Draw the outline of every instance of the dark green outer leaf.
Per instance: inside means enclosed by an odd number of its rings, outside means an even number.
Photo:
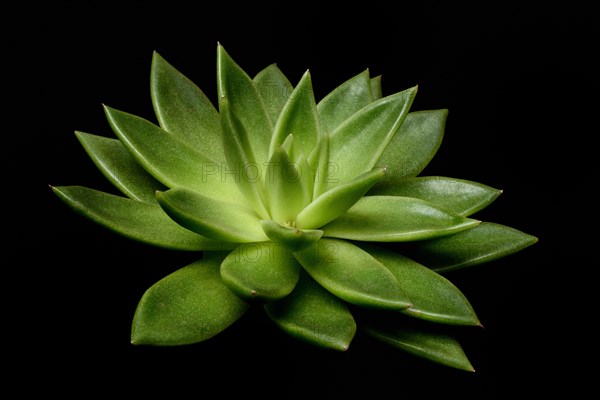
[[[448,111],[443,109],[440,110],[410,112],[406,117],[399,130],[381,156],[376,165],[387,167],[389,174],[378,184],[382,186],[392,183],[397,183],[409,177],[418,175],[426,166],[434,156],[441,144],[444,132]]]
[[[244,299],[257,299],[267,301],[278,300],[290,294],[298,281],[301,268],[289,249],[272,242],[242,244],[227,256],[222,263],[220,271],[223,281],[232,292]]]
[[[182,74],[156,52],[154,52],[152,61],[151,78],[151,94],[153,106],[160,126],[165,130],[176,136],[195,150],[218,163],[226,162],[222,144],[219,114],[214,106],[202,91],[190,80]]]
[[[168,187],[182,187],[191,189],[210,197],[231,202],[243,202],[241,195],[233,179],[222,171],[223,166],[216,161],[205,156],[195,150],[182,141],[150,122],[134,115],[113,109],[109,107],[105,107],[107,118],[116,135],[144,169]]]
[[[478,183],[459,179],[435,176],[428,176],[426,177],[412,177],[395,184],[374,187],[368,194],[373,195],[403,196],[417,198],[428,201],[444,209],[462,216],[468,216],[484,208],[494,201],[503,191]]]
[[[144,203],[80,186],[64,186],[62,187],[52,187],[53,191],[69,206],[82,215],[109,229],[127,237],[156,246],[179,250],[223,250],[235,248],[235,244],[211,240],[186,229],[176,223],[156,204]]]
[[[462,370],[474,372],[475,371],[457,340],[447,335],[436,332],[429,332],[422,330],[407,327],[405,328],[400,327],[393,329],[382,329],[378,327],[367,326],[365,330],[367,333],[380,340],[397,348],[419,357],[424,358],[437,363]]]
[[[330,133],[343,122],[356,112],[367,105],[372,101],[371,90],[371,83],[369,79],[369,72],[366,70],[361,73],[351,78],[343,83],[319,101],[317,108],[322,128],[325,132]]]
[[[389,269],[398,281],[402,289],[407,294],[412,306],[401,312],[414,317],[440,323],[458,325],[481,325],[470,303],[457,287],[444,277],[412,260],[399,254],[379,247],[361,245],[363,249]]]
[[[377,76],[370,79],[371,92],[372,100],[374,101],[379,99],[383,97],[382,94],[381,76]]]
[[[305,249],[294,253],[295,257],[309,274],[323,287],[338,297],[350,303],[367,307],[371,307],[398,310],[409,307],[409,301],[400,288],[396,279],[388,269],[362,249],[344,240],[328,239],[323,238]]]
[[[449,236],[428,241],[414,243],[411,255],[419,262],[440,273],[462,268],[473,266],[498,259],[518,252],[539,241],[536,237],[504,225],[488,222],[483,222],[478,226],[472,229]]]
[[[362,173],[369,171],[377,164],[382,154],[402,124],[416,94],[416,87],[383,98],[367,105],[347,119],[330,134],[329,147],[329,161],[333,163],[337,169],[332,186],[349,181]],[[379,163],[380,166],[386,166]]]
[[[223,256],[205,255],[205,259],[193,263],[167,276],[149,288],[143,296],[136,310],[132,324],[131,343],[138,345],[179,345],[195,343],[209,339],[227,328],[243,315],[249,306],[228,290],[221,280],[218,268]]]
[[[193,231],[216,240],[243,243],[264,241],[268,239],[261,227],[259,218],[250,210],[243,206],[214,200],[189,190],[177,188],[162,192],[157,192],[156,196],[160,205],[171,218],[181,225]]]
[[[272,125],[275,125],[284,106],[293,91],[293,86],[276,64],[271,64],[256,75],[253,80],[261,96]]]
[[[365,241],[393,242],[423,240],[447,235],[472,228],[481,222],[447,212],[431,203],[416,198],[387,196],[367,196],[362,198],[345,214],[321,228],[324,232],[323,236]]]
[[[315,282],[304,272],[291,295],[280,301],[264,305],[266,313],[279,327],[292,336],[316,345],[336,350],[344,351],[348,349],[356,331],[356,324],[350,312],[344,303]]]
[[[165,186],[155,179],[142,168],[122,144],[119,140],[80,132],[75,132],[78,139],[94,163],[107,179],[122,192],[130,198],[139,201],[150,203],[156,203],[154,194],[156,190],[164,190]]]
[[[312,81],[309,71],[306,71],[284,106],[275,125],[271,142],[270,151],[272,155],[276,147],[282,144],[289,134],[293,134],[295,152],[298,153],[310,154],[316,146],[319,133],[319,119],[312,86]],[[289,154],[293,157],[295,154]]]

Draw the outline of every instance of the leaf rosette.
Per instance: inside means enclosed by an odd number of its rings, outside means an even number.
[[[143,345],[183,345],[207,340],[230,326],[252,306],[262,307],[273,322],[289,335],[325,348],[347,350],[356,333],[357,323],[373,337],[421,357],[456,368],[473,370],[458,341],[436,329],[445,325],[477,326],[481,324],[470,302],[441,272],[476,265],[515,253],[536,242],[537,238],[504,225],[472,219],[471,215],[492,203],[501,191],[479,183],[448,177],[419,175],[438,150],[445,128],[447,109],[410,112],[417,86],[383,97],[380,77],[371,77],[366,70],[347,80],[317,103],[308,70],[294,87],[274,63],[251,78],[219,44],[217,48],[217,107],[201,90],[157,53],[153,55],[151,74],[151,98],[158,123],[106,106],[105,113],[116,139],[76,131],[76,136],[97,167],[124,195],[115,195],[80,186],[53,187],[54,192],[73,209],[97,223],[129,238],[172,250],[201,252],[197,261],[159,280],[144,293],[133,318],[131,343]],[[410,258],[390,248],[389,243],[408,242],[414,247]],[[384,317],[375,321],[358,317],[372,312]]]

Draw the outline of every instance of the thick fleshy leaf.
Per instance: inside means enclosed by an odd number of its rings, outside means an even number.
[[[182,187],[191,189],[210,197],[231,202],[242,202],[241,195],[232,177],[223,170],[224,166],[200,153],[173,135],[169,134],[161,128],[142,118],[109,107],[105,107],[107,118],[116,135],[143,168],[158,180],[168,187]]]
[[[262,97],[253,81],[219,44],[217,51],[217,74],[219,105],[219,110],[222,118],[235,119],[236,130],[224,131],[223,141],[228,162],[233,166],[240,160],[235,159],[231,160],[228,154],[227,147],[229,142],[238,142],[242,146],[247,146],[246,150],[249,154],[248,159],[261,164],[269,160],[269,149],[273,127],[264,105]],[[227,110],[222,109],[223,104],[227,104]],[[236,166],[241,169],[245,164]]]
[[[350,312],[344,303],[326,290],[305,274],[301,274],[301,278],[291,295],[282,300],[264,305],[267,314],[279,327],[292,336],[318,346],[343,351],[347,350],[356,332],[356,324]]]
[[[309,156],[307,161],[311,170],[314,172],[313,200],[322,194],[327,190],[328,186],[333,185],[340,182],[334,177],[337,170],[336,165],[329,161],[329,134],[322,131],[316,147]]]
[[[272,155],[276,148],[281,145],[288,135],[292,134],[294,138],[294,147],[298,153],[310,154],[316,146],[319,133],[319,120],[312,85],[311,74],[307,70],[297,85],[283,108],[275,125],[269,153]]]
[[[268,239],[261,227],[259,218],[250,210],[241,205],[236,205],[212,199],[195,192],[185,189],[176,188],[163,192],[157,192],[156,196],[160,205],[171,218],[181,225],[193,231],[212,239],[239,243],[264,241]]]
[[[538,241],[537,237],[525,233],[519,230],[500,224],[488,222],[482,222],[478,227],[446,237],[424,242],[415,243],[410,255],[426,266],[438,272],[447,272],[453,270],[476,265],[495,260],[518,252]]]
[[[388,96],[367,105],[347,119],[331,133],[329,142],[330,160],[338,167],[334,178],[341,183],[347,182],[359,175],[374,168],[382,154],[402,124],[418,90],[414,87],[404,91]]]
[[[468,300],[456,286],[447,279],[426,267],[406,257],[392,251],[370,245],[361,247],[385,266],[396,278],[412,304],[409,308],[401,311],[406,314],[418,318],[440,323],[456,325],[481,325],[477,316]]]
[[[272,219],[282,224],[292,224],[298,214],[310,200],[309,194],[303,186],[301,174],[296,163],[291,162],[282,146],[277,146],[268,164],[269,169],[265,177],[266,185],[266,196],[270,213]]]
[[[392,346],[417,356],[439,364],[467,371],[475,372],[475,370],[465,354],[459,342],[454,338],[446,334],[440,332],[417,328],[409,326],[404,327],[398,326],[392,328],[386,327],[372,326],[368,325],[363,327],[368,334]]]
[[[226,257],[221,265],[220,271],[223,281],[233,293],[244,299],[255,299],[267,301],[278,300],[290,294],[298,281],[301,268],[290,250],[273,242],[245,243],[238,247]]]
[[[373,101],[377,100],[383,97],[382,94],[381,76],[377,76],[370,79],[371,93],[371,94]]]
[[[145,203],[87,188],[78,186],[51,187],[55,194],[70,207],[80,214],[109,229],[126,237],[156,246],[179,250],[223,250],[235,248],[235,244],[208,239],[184,228],[173,221],[157,204]]]
[[[336,186],[318,197],[299,213],[296,218],[296,226],[305,229],[316,229],[328,223],[343,214],[349,209],[375,184],[385,175],[385,168],[377,168],[369,172],[362,174],[350,182]]]
[[[108,180],[123,193],[132,199],[139,201],[150,203],[156,203],[154,194],[156,190],[164,190],[165,186],[158,181],[145,171],[119,140],[90,134],[81,132],[75,132],[78,139],[94,163]]]
[[[410,302],[399,286],[398,282],[392,273],[378,261],[363,250],[351,243],[343,240],[329,239],[323,238],[305,249],[294,253],[295,257],[309,274],[323,287],[338,297],[350,303],[362,306],[397,310],[404,309],[410,306]]]
[[[371,86],[368,69],[351,78],[343,83],[319,101],[317,108],[322,129],[326,132],[331,133],[343,122],[359,110],[366,106],[372,101],[371,92]]]
[[[218,267],[223,257],[205,253],[205,258],[180,269],[164,278],[152,286],[146,291],[136,309],[132,324],[131,343],[138,345],[179,345],[196,343],[209,339],[227,328],[243,315],[248,308],[247,304],[232,293],[222,282]]]
[[[368,196],[362,198],[345,214],[321,228],[324,232],[323,236],[365,241],[390,242],[413,241],[433,238],[447,235],[475,227],[480,221],[450,213],[424,200],[407,197],[383,196]]]
[[[256,75],[253,80],[261,96],[272,125],[275,125],[284,106],[291,94],[294,88],[290,82],[276,64],[271,64]]]
[[[280,244],[293,251],[302,250],[318,240],[322,237],[323,231],[319,230],[306,230],[283,226],[276,222],[271,220],[262,220],[261,225],[265,233],[272,241]]]
[[[434,156],[441,144],[444,132],[448,111],[447,109],[410,112],[395,136],[384,151],[376,165],[385,166],[389,169],[389,173],[379,185],[385,185],[399,182],[409,177],[418,175],[424,169]]]
[[[160,125],[163,129],[176,136],[195,150],[218,163],[224,163],[225,159],[221,136],[221,126],[218,112],[212,103],[202,91],[190,80],[170,64],[155,51],[152,58],[151,78],[151,96],[154,110]]]
[[[374,187],[368,194],[374,195],[402,196],[423,199],[449,211],[464,216],[468,216],[484,208],[494,201],[503,191],[476,182],[465,180],[445,177],[433,176],[426,177],[412,177],[395,184]]]

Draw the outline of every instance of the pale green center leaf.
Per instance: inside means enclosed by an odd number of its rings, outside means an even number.
[[[160,205],[171,218],[181,225],[204,236],[223,241],[243,243],[248,242],[258,242],[268,240],[260,225],[260,220],[254,212],[243,206],[214,200],[192,191],[176,187],[165,192],[157,192],[156,196]]]
[[[275,125],[284,106],[291,94],[294,88],[287,78],[276,64],[271,64],[262,70],[255,76],[253,80],[260,94],[272,124]]]
[[[410,241],[428,239],[447,235],[474,227],[481,222],[448,212],[424,200],[407,197],[385,196],[368,196],[362,198],[346,213],[322,228],[325,237],[335,237],[354,240],[367,241],[390,242]]]
[[[319,230],[307,230],[284,226],[272,220],[262,220],[261,225],[265,233],[272,241],[280,244],[288,248],[293,251],[301,250],[320,239],[322,237],[323,231]]]

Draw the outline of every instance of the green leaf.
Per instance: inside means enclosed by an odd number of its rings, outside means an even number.
[[[292,134],[294,138],[294,147],[298,153],[310,154],[316,146],[319,133],[319,122],[310,73],[307,70],[297,85],[283,108],[275,125],[272,139],[270,147],[270,154],[273,154],[277,146],[281,145],[288,135]]]
[[[393,185],[381,186],[376,186],[367,194],[374,195],[402,196],[417,198],[428,201],[451,212],[464,216],[468,216],[484,208],[493,202],[503,191],[482,184],[471,181],[452,178],[433,176],[427,177],[412,177]]]
[[[322,237],[323,231],[319,230],[306,230],[283,226],[276,222],[271,220],[262,220],[261,225],[265,233],[272,241],[280,244],[293,251],[302,250]]]
[[[272,125],[276,123],[283,108],[294,88],[290,82],[276,64],[272,64],[262,70],[255,76],[253,80],[260,94]]]
[[[281,146],[277,146],[268,164],[267,176],[265,177],[266,183],[266,195],[269,207],[271,218],[282,224],[292,224],[298,214],[310,200],[308,194],[303,186],[301,176],[296,164],[290,161],[285,151]]]
[[[301,268],[289,250],[273,242],[263,242],[259,243],[250,243],[242,244],[227,256],[221,265],[220,271],[223,281],[232,292],[244,299],[255,299],[267,301],[272,301],[280,299],[290,294],[298,281]]]
[[[363,249],[380,262],[395,276],[403,290],[409,298],[412,306],[401,311],[408,315],[433,322],[456,325],[481,325],[478,318],[469,302],[459,289],[447,279],[426,267],[400,254],[378,247],[360,245]]]
[[[216,240],[241,243],[250,242],[256,242],[268,240],[261,227],[259,218],[253,212],[242,205],[213,200],[200,194],[186,189],[177,188],[162,192],[157,192],[156,196],[160,205],[171,218],[181,225],[193,231]]]
[[[385,168],[377,168],[361,175],[349,182],[335,187],[324,193],[314,200],[296,216],[296,226],[305,229],[316,229],[328,223],[343,214],[349,209],[375,184],[385,175]]]
[[[151,96],[153,105],[159,124],[163,129],[176,136],[195,150],[205,156],[219,163],[225,163],[219,114],[214,106],[204,93],[190,80],[170,64],[155,51],[152,58],[151,78]]]
[[[444,109],[436,110],[412,112],[407,115],[398,132],[384,151],[376,165],[388,167],[389,173],[379,185],[383,186],[392,183],[397,183],[409,177],[418,175],[427,165],[434,156],[441,144],[444,132],[448,111]]]
[[[132,325],[131,342],[136,345],[179,345],[196,343],[209,339],[227,328],[242,316],[248,308],[247,304],[228,290],[221,280],[219,266],[223,256],[205,254],[205,259],[200,260],[178,270],[159,281],[146,291],[136,309]]]
[[[373,101],[378,100],[383,97],[382,95],[381,76],[382,75],[378,76],[377,76],[370,79],[371,93],[371,94]]]
[[[184,228],[173,221],[165,213],[156,203],[145,203],[87,188],[78,186],[51,187],[55,194],[70,207],[78,213],[109,229],[126,237],[160,247],[178,250],[224,250],[234,248],[235,244],[208,239]]]
[[[435,331],[429,331],[409,326],[407,327],[398,326],[391,328],[387,327],[367,326],[363,329],[370,335],[394,347],[414,355],[445,366],[456,368],[462,370],[474,372],[474,369],[464,352],[459,342],[454,338],[448,335]]]
[[[284,331],[294,337],[318,346],[343,351],[347,350],[356,332],[356,324],[349,310],[343,302],[324,289],[305,274],[301,274],[300,280],[291,295],[280,301],[263,305],[267,315]]]
[[[218,44],[217,55],[217,73],[219,104],[219,109],[222,119],[225,113],[227,119],[235,118],[237,129],[230,131],[224,131],[223,141],[228,162],[231,167],[236,165],[226,152],[229,141],[235,141],[244,146],[249,146],[245,149],[248,153],[248,160],[260,163],[266,162],[269,158],[269,149],[273,128],[261,96],[256,86],[252,80],[227,53],[222,46]],[[222,109],[223,104],[227,104],[227,110]],[[244,167],[244,163],[235,167],[237,168]]]
[[[362,249],[344,240],[328,239],[323,238],[305,249],[294,253],[295,257],[309,274],[322,286],[336,296],[350,303],[362,306],[397,310],[404,309],[410,306],[409,300],[400,288],[396,278],[388,269]]]
[[[313,182],[314,180],[313,191],[313,200],[325,192],[330,184],[333,184],[338,182],[335,178],[331,177],[336,173],[336,166],[329,161],[329,135],[325,132],[321,132],[317,145],[313,151],[309,156],[307,162],[310,168],[314,173]]]
[[[453,270],[477,265],[495,260],[518,252],[539,241],[536,237],[504,225],[488,222],[482,222],[478,227],[446,237],[424,242],[415,243],[411,256],[428,267],[438,272],[447,272]]]
[[[368,69],[346,81],[336,88],[321,100],[318,103],[317,108],[322,129],[326,132],[330,133],[343,122],[359,110],[372,102],[371,91],[371,86]]]
[[[429,239],[454,233],[476,226],[480,221],[471,219],[450,213],[426,201],[408,197],[382,196],[368,196],[362,198],[345,214],[323,227],[324,237],[335,237],[354,240],[368,241],[389,242],[411,241]]]
[[[241,195],[233,179],[222,171],[220,163],[201,154],[173,135],[169,134],[164,130],[148,121],[133,115],[104,106],[107,118],[115,134],[143,168],[158,180],[168,187],[182,187],[190,189],[216,199],[243,203]]]
[[[81,132],[75,132],[78,139],[94,163],[107,179],[122,192],[130,198],[141,202],[154,203],[156,202],[154,194],[156,190],[162,190],[166,188],[144,170],[122,144],[119,140],[90,134]]]
[[[344,183],[367,171],[373,169],[384,151],[402,124],[416,94],[416,87],[414,87],[371,103],[360,110],[347,119],[330,134],[329,142],[330,160],[338,167],[333,182]]]

